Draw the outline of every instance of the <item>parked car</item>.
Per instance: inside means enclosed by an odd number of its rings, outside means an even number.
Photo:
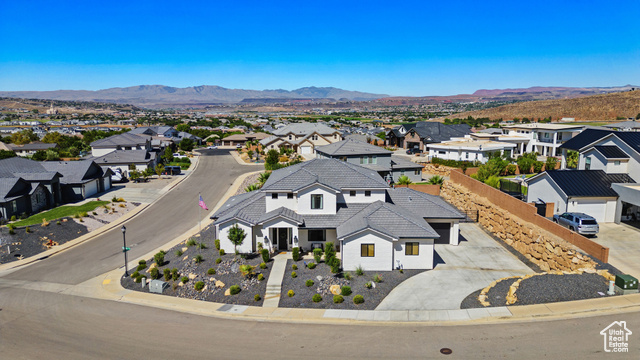
[[[238,149],[240,149],[244,146],[241,144],[237,144],[236,147]]]
[[[167,166],[163,169],[165,170],[161,173],[164,175],[176,175],[181,174],[181,167],[179,166]]]
[[[111,176],[111,182],[114,183],[122,182],[126,182],[127,180],[122,171],[120,168],[115,168],[117,169],[112,169],[113,173]]]
[[[413,154],[417,154],[421,153],[421,152],[420,148],[411,148],[406,151],[406,154],[410,155]]]
[[[207,149],[218,149],[218,146],[214,145],[210,146],[208,146]]]
[[[182,155],[179,153],[173,153],[173,157],[176,158],[187,158],[187,156],[186,155]]]
[[[575,231],[582,235],[589,236],[595,236],[599,231],[599,226],[595,218],[589,215],[583,213],[571,212],[560,214],[555,214],[553,217],[553,221],[563,226],[568,228],[573,231]]]

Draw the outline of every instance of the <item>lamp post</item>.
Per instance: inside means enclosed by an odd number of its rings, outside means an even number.
[[[125,275],[128,276],[128,258],[127,253],[130,249],[126,247],[126,235],[125,237],[126,231],[126,227],[123,225],[121,229],[123,236],[123,249],[125,260]]]

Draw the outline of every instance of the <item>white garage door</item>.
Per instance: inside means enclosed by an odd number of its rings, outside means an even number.
[[[584,213],[593,217],[600,223],[604,223],[606,220],[606,201],[602,200],[578,200],[573,207],[572,212],[580,212]]]
[[[111,187],[111,177],[105,177],[104,179],[104,183],[105,191],[110,189]]]
[[[301,149],[302,154],[311,154],[312,152],[312,147],[310,146],[302,146]]]
[[[97,180],[96,180],[85,184],[85,198],[86,198],[95,194],[98,192]]]

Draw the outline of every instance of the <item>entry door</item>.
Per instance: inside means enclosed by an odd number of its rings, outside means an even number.
[[[288,250],[288,239],[289,229],[287,228],[279,228],[277,229],[278,233],[278,249],[281,250]]]

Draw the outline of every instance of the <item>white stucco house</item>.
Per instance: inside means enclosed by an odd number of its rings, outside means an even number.
[[[571,139],[585,129],[584,125],[557,124],[545,123],[529,123],[527,124],[509,125],[503,127],[503,134],[516,137],[523,137],[529,140],[525,142],[519,142],[520,149],[516,152],[520,154],[527,153],[536,152],[543,156],[560,156],[559,148],[567,141]]]
[[[512,156],[513,152],[517,145],[512,143],[487,140],[479,140],[468,137],[462,138],[453,138],[450,140],[427,145],[429,152],[429,159],[438,158],[448,160],[477,162],[486,163],[489,159],[491,154],[498,152],[507,156]]]
[[[367,270],[387,271],[398,268],[411,269],[433,269],[434,242],[458,245],[459,221],[465,217],[455,208],[437,196],[430,195],[406,188],[392,189],[375,170],[335,159],[315,159],[272,172],[262,189],[232,197],[212,216],[221,248],[228,252],[234,252],[234,246],[228,238],[229,229],[237,224],[247,236],[238,250],[244,253],[256,251],[258,241],[271,250],[290,250],[296,246],[306,251],[322,246],[327,242],[333,242],[339,252],[343,269],[351,271],[360,266]]]

